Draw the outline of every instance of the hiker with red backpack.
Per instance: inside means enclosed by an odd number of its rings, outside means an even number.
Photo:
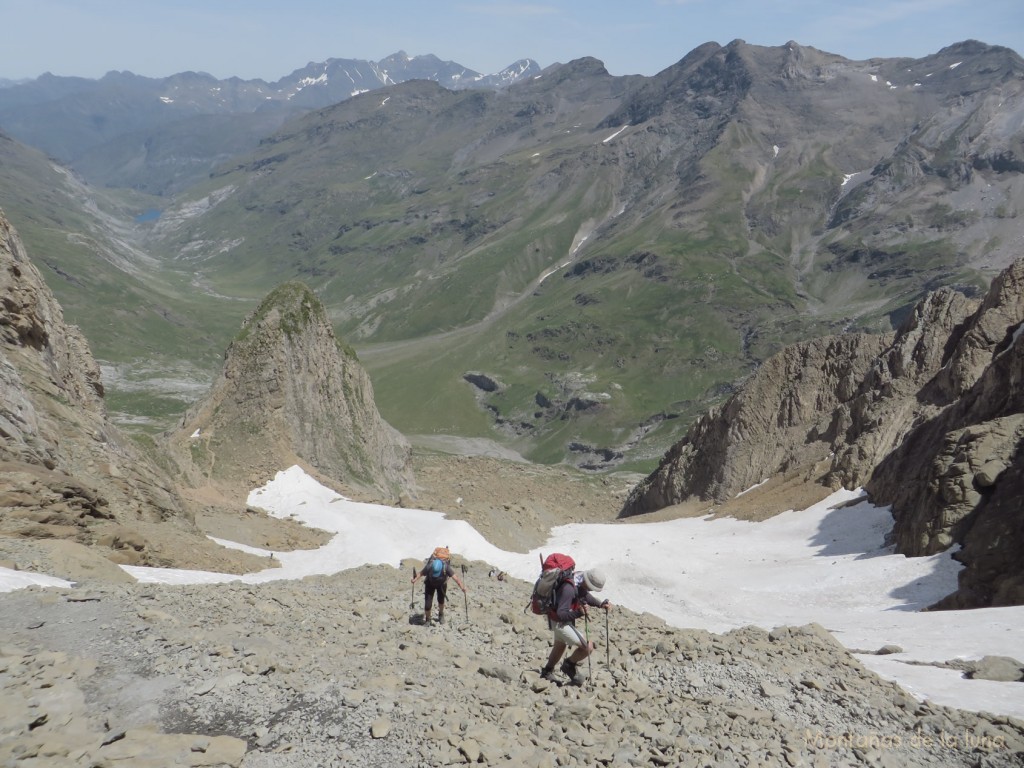
[[[448,578],[453,578],[465,594],[467,589],[452,568],[450,553],[448,547],[436,547],[419,573],[415,574],[412,580],[413,585],[421,578],[425,578],[424,619],[424,624],[430,625],[433,600],[436,592],[438,605],[438,623],[444,625],[444,613]]]
[[[608,611],[611,607],[610,601],[597,599],[592,593],[600,591],[605,585],[605,576],[599,569],[593,569],[577,572],[572,558],[566,555],[556,554],[548,557],[542,564],[542,574],[535,587],[531,605],[535,613],[545,613],[553,633],[553,646],[546,664],[541,671],[541,678],[553,680],[555,667],[568,647],[575,648],[569,657],[562,662],[560,669],[576,686],[583,683],[578,671],[579,664],[590,656],[596,646],[580,633],[575,623],[578,618],[587,616],[587,606],[597,607]]]

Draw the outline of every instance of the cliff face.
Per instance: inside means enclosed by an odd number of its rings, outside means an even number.
[[[170,438],[171,447],[181,460],[193,484],[243,485],[248,489],[268,480],[275,472],[298,462],[334,482],[394,498],[411,484],[409,449],[405,439],[381,418],[375,406],[371,382],[352,351],[339,344],[318,298],[304,285],[291,282],[273,291],[247,320],[226,353],[225,365],[207,397],[186,414],[179,429]]]
[[[623,507],[622,516],[638,514],[694,498],[721,502],[771,476],[798,472],[831,488],[864,486],[877,504],[891,505],[895,521],[893,535],[898,551],[908,555],[932,554],[958,542],[965,546],[958,556],[967,566],[961,577],[961,588],[948,606],[1024,603],[1024,576],[1019,555],[1024,548],[1020,486],[1024,420],[1021,329],[1024,318],[1024,263],[1021,259],[1002,272],[980,304],[946,288],[927,296],[894,335],[830,337],[788,347],[763,365],[736,396],[695,423],[684,440],[667,453],[657,470],[637,486]]]
[[[931,418],[919,420],[903,442],[877,467],[865,488],[879,503],[892,505],[896,522],[893,533],[898,549],[908,554],[931,554],[958,542],[964,546],[955,556],[967,566],[960,576],[960,590],[941,604],[946,607],[1024,604],[1024,436],[1024,342],[1020,341],[1024,324],[1024,261],[1019,261],[1000,275],[977,310],[963,326],[963,333],[948,340],[951,348],[939,373],[919,392],[919,398],[937,411]]]
[[[692,498],[722,501],[772,475],[811,467],[834,451],[832,435],[838,431],[833,412],[856,395],[858,384],[887,345],[889,338],[863,335],[828,337],[790,346],[767,361],[735,396],[697,421],[685,437],[666,454],[657,470],[644,480],[629,497],[623,512],[625,516],[651,511]]]
[[[61,308],[26,255],[22,243],[8,221],[0,213],[0,479],[0,533],[39,539],[68,539],[84,544],[99,544],[110,558],[119,562],[160,564],[165,556],[149,546],[140,525],[165,523],[185,534],[195,533],[190,515],[169,478],[106,419],[99,368],[78,328],[64,322]]]

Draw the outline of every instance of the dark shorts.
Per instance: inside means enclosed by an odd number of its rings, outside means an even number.
[[[425,606],[431,606],[436,591],[437,596],[438,605],[444,605],[446,600],[447,580],[437,582],[427,579],[425,582]]]

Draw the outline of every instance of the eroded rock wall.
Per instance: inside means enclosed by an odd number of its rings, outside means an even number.
[[[65,322],[61,308],[31,261],[10,222],[0,213],[0,475],[3,481],[0,497],[0,534],[69,540],[88,545],[98,544],[117,562],[158,564],[165,557],[151,548],[138,526],[165,524],[195,535],[191,515],[175,490],[172,481],[107,419],[99,368],[78,328]]]

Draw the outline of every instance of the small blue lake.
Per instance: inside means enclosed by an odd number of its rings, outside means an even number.
[[[143,223],[152,222],[158,220],[162,212],[160,209],[150,209],[136,216],[134,220],[137,223]]]

